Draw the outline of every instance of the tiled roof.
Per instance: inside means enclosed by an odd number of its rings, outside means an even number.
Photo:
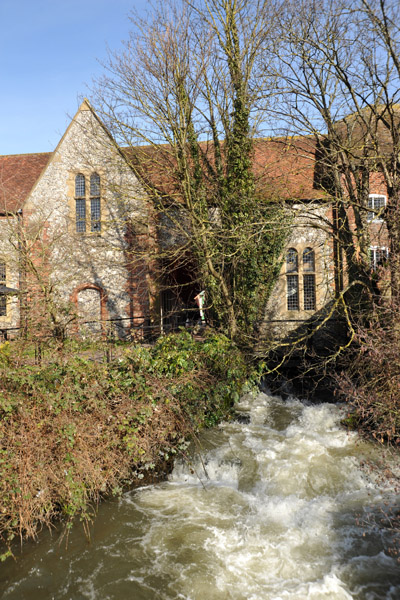
[[[43,170],[47,163],[52,153],[41,153],[39,154],[28,154],[0,156],[0,212],[14,212],[20,209]]]
[[[355,158],[364,158],[368,157],[377,160],[389,157],[393,151],[393,132],[398,131],[400,120],[400,105],[394,104],[390,106],[382,105],[375,107],[366,107],[357,112],[347,116],[339,121],[335,122],[335,130],[338,137],[339,147],[349,150]]]
[[[260,139],[255,142],[254,167],[258,190],[260,194],[283,199],[314,199],[323,197],[323,192],[315,183],[316,145],[314,137],[300,137],[296,138],[282,138]],[[14,212],[20,209],[46,165],[52,153],[14,155],[0,156],[0,213],[5,211]],[[179,190],[174,174],[176,162],[168,146],[151,147],[151,146],[123,150],[128,160],[137,159],[140,163],[138,170],[144,182],[150,187],[155,187],[162,193],[171,197],[179,197]],[[212,146],[204,143],[201,147],[208,159],[212,154]],[[211,174],[209,186],[213,185]]]
[[[260,139],[256,140],[254,148],[254,170],[259,195],[274,197],[287,200],[291,199],[308,200],[323,198],[325,193],[316,182],[316,141],[314,137],[297,137],[293,138],[280,138]],[[150,189],[153,187],[166,196],[179,198],[180,194],[176,173],[176,162],[172,150],[166,146],[147,146],[124,149],[124,154],[133,165],[143,181]],[[201,148],[210,163],[213,163],[212,150],[212,144],[201,143]],[[212,167],[208,178],[210,189],[213,185]]]
[[[260,139],[255,142],[254,170],[259,192],[263,195],[288,200],[309,200],[323,198],[326,194],[317,183],[316,170],[317,161],[316,156],[316,139],[311,136],[297,137]]]

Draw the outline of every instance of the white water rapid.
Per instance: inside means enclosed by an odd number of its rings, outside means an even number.
[[[121,500],[101,505],[90,543],[83,542],[81,529],[73,530],[68,548],[49,538],[27,549],[7,573],[0,573],[0,588],[3,599],[110,600],[396,600],[400,598],[400,565],[387,553],[391,544],[389,532],[379,524],[383,501],[393,499],[389,488],[384,489],[359,462],[364,456],[374,460],[374,449],[340,427],[341,409],[331,404],[306,405],[297,400],[285,400],[260,393],[257,397],[244,398],[238,408],[243,418],[202,435],[202,460],[196,454],[192,464],[177,464],[168,482],[126,493]]]

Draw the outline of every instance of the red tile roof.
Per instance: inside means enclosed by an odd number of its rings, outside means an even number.
[[[28,154],[0,156],[0,212],[14,212],[20,209],[46,165],[52,153],[42,153],[38,154]]]
[[[254,163],[254,171],[259,192],[263,195],[288,200],[309,200],[322,198],[327,195],[316,182],[317,149],[315,137],[301,137],[260,139],[255,142]]]
[[[254,150],[254,173],[256,178],[258,193],[263,196],[275,197],[280,199],[307,200],[323,198],[326,194],[316,182],[316,141],[314,137],[295,137],[293,138],[281,138],[259,139],[255,141]],[[162,194],[176,198],[180,198],[180,189],[176,171],[176,162],[173,151],[166,145],[159,146],[146,146],[122,149],[126,157],[147,187],[156,189]],[[212,150],[212,144],[203,143],[201,147],[205,156],[213,163]],[[210,187],[212,185],[212,174],[208,173]]]
[[[315,185],[316,145],[315,139],[310,137],[300,137],[296,138],[274,138],[256,141],[254,155],[254,169],[259,193],[284,199],[314,199],[324,197],[324,192]],[[14,212],[20,209],[49,160],[52,153],[14,155],[0,156],[0,212]],[[131,161],[134,157],[140,161],[139,171],[143,179],[150,187],[154,186],[167,195],[178,198],[180,194],[175,177],[174,157],[167,146],[147,147],[124,149],[125,154]],[[211,150],[211,145],[204,145],[207,155]]]

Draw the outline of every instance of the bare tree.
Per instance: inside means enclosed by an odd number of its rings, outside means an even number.
[[[121,54],[111,56],[105,77],[97,83],[94,104],[119,145],[127,147],[126,156],[154,201],[154,217],[161,233],[157,261],[168,270],[186,263],[190,265],[197,290],[206,289],[209,315],[234,338],[250,344],[279,270],[286,230],[282,223],[283,215],[276,198],[260,194],[253,168],[254,138],[259,130],[260,118],[271,83],[266,63],[269,46],[274,40],[273,32],[275,13],[264,0],[249,2],[242,0],[201,0],[159,3],[147,20],[132,19],[135,29]]]
[[[350,6],[340,0],[321,0],[287,5],[281,16],[276,68],[282,75],[279,92],[281,103],[278,113],[282,126],[292,133],[310,134],[315,137],[319,152],[318,157],[319,183],[335,201],[331,227],[337,250],[338,285],[342,288],[344,278],[352,289],[351,299],[354,306],[363,297],[362,289],[370,299],[377,293],[376,280],[372,277],[369,250],[371,242],[371,210],[370,192],[372,183],[386,188],[388,197],[387,208],[381,207],[374,216],[385,217],[391,244],[391,261],[397,261],[398,253],[399,153],[400,114],[398,104],[400,93],[398,3],[381,0],[359,0]],[[398,289],[397,267],[392,269],[392,288]]]

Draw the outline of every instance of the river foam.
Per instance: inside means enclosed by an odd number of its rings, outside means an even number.
[[[72,548],[64,553],[56,552],[51,544],[31,564],[32,568],[10,583],[2,597],[9,599],[87,599],[234,600],[394,600],[400,598],[400,567],[388,554],[388,534],[378,527],[378,515],[384,500],[390,498],[390,488],[382,489],[369,473],[360,467],[360,456],[373,452],[370,447],[340,427],[341,410],[333,404],[306,405],[295,399],[283,400],[266,394],[244,397],[238,408],[244,418],[203,434],[201,455],[195,450],[190,461],[177,463],[168,482],[125,494],[119,502],[101,506],[91,545],[83,550],[76,531],[71,535]],[[34,595],[35,586],[44,589],[46,581],[50,585],[48,594]]]

